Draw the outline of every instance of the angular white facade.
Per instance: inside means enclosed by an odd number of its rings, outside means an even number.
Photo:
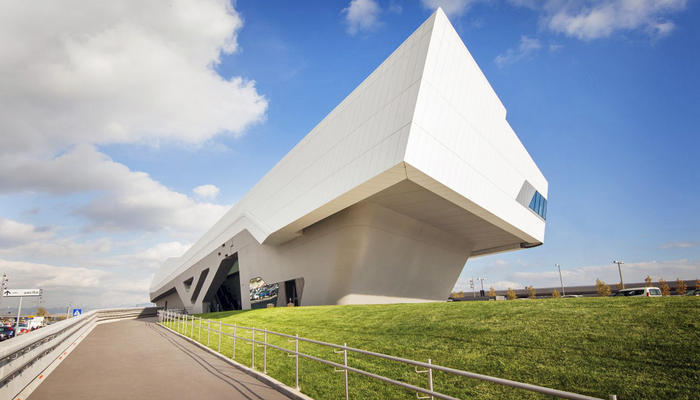
[[[233,208],[181,257],[167,260],[152,282],[150,298],[159,305],[196,312],[230,308],[249,308],[260,301],[255,296],[271,297],[272,285],[258,288],[252,297],[250,280],[260,277],[268,284],[279,283],[275,290],[278,306],[290,301],[305,305],[445,300],[468,257],[540,245],[544,239],[548,183],[506,120],[506,110],[443,12],[439,9],[400,46],[254,186]]]

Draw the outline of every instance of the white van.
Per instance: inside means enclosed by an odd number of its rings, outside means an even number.
[[[631,288],[620,290],[612,294],[612,296],[637,296],[656,297],[660,297],[662,296],[660,288],[654,287],[639,287],[637,288]]]

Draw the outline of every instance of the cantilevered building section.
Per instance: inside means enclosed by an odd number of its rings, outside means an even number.
[[[159,305],[196,312],[292,304],[305,305],[413,302],[445,300],[469,257],[541,245],[544,239],[548,183],[506,120],[506,110],[443,12],[439,9],[305,137],[219,221],[181,257],[167,260],[153,280],[149,296]]]

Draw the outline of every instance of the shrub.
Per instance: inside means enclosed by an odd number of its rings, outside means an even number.
[[[599,279],[596,279],[596,289],[598,296],[605,297],[609,296],[611,292],[609,286],[604,282]]]
[[[670,296],[670,288],[667,282],[663,279],[659,279],[659,284],[662,295],[663,296]]]
[[[561,296],[561,295],[557,289],[554,289],[552,293],[552,297],[555,298],[560,298]]]
[[[652,278],[649,276],[648,275],[645,279],[646,287],[651,287],[652,285]]]
[[[496,295],[496,294],[495,290],[493,286],[491,286],[490,289],[488,296],[491,297],[495,297]]]
[[[527,287],[526,287],[528,295],[528,298],[533,299],[537,298],[536,297],[536,291],[533,286],[529,286]]]
[[[508,288],[506,295],[506,297],[508,300],[512,300],[516,299],[516,292],[512,288]]]
[[[679,278],[677,278],[677,282],[676,291],[677,294],[682,296],[686,294],[687,288],[685,281],[684,281]]]

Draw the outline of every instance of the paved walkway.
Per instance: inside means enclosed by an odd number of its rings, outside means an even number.
[[[155,325],[155,319],[141,319],[116,322],[98,325],[58,367],[46,379],[30,396],[28,400],[69,399],[73,400],[90,399],[204,399],[208,400],[221,399],[288,399],[288,397],[193,344]]]

